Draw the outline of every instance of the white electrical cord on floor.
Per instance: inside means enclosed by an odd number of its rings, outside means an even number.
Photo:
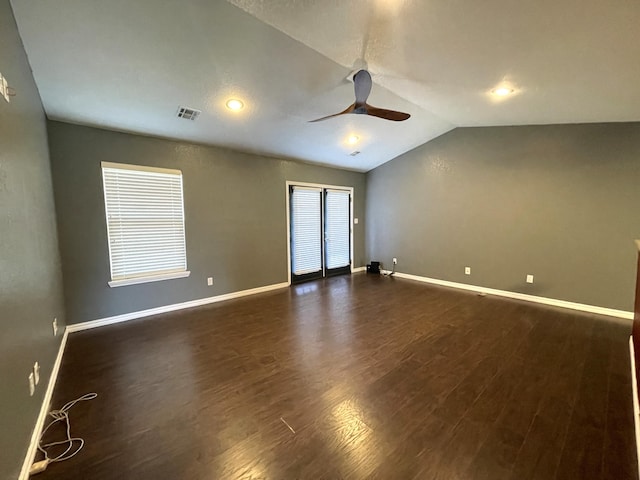
[[[50,463],[59,462],[70,459],[78,453],[84,446],[84,439],[77,437],[72,437],[70,430],[69,410],[77,403],[81,401],[91,400],[97,397],[97,393],[88,393],[65,404],[61,409],[49,411],[49,415],[54,419],[42,430],[38,444],[38,450],[44,454],[45,459],[34,463],[30,469],[30,475],[44,471]],[[67,437],[65,440],[43,444],[42,441],[44,436],[51,426],[63,420],[66,424],[66,433]],[[47,449],[64,444],[68,444],[67,449],[56,457],[49,458]],[[74,450],[74,444],[78,445]]]
[[[393,264],[392,271],[390,272],[384,273],[383,276],[390,276],[390,277],[394,275],[395,273],[396,264],[394,262]]]

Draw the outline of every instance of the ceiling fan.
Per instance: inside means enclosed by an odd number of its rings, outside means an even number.
[[[372,81],[371,76],[367,70],[361,69],[355,74],[353,78],[355,94],[355,102],[343,111],[335,114],[309,121],[316,122],[325,120],[334,117],[347,114],[360,114],[373,116],[392,121],[403,121],[408,119],[411,115],[406,113],[374,107],[366,103],[372,88]]]

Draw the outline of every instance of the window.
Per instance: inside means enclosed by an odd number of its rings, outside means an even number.
[[[291,233],[292,237],[291,250],[292,274],[297,275],[304,275],[322,270],[322,240],[321,207],[321,188],[316,188],[293,186],[291,194]]]
[[[109,285],[113,287],[190,276],[187,270],[182,181],[182,171],[175,170],[102,162],[102,167],[111,273]]]
[[[342,190],[325,189],[325,221],[326,251],[326,269],[332,269],[350,266],[351,261],[350,250],[350,192]]]
[[[353,189],[346,187],[335,187],[323,185],[287,182],[289,207],[288,214],[289,238],[290,280],[294,283],[335,275],[351,273],[352,242],[351,219],[351,201]]]

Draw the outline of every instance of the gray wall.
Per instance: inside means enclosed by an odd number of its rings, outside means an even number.
[[[367,257],[382,261],[389,267],[392,257],[397,257],[399,272],[629,311],[633,309],[635,254],[633,239],[640,238],[640,123],[605,124],[476,128],[459,128],[369,172],[367,179]],[[525,284],[526,273],[535,275],[534,285]],[[472,276],[464,276],[464,266],[472,266]]]
[[[45,118],[40,100],[21,41],[8,0],[0,0],[0,70],[18,94],[8,103],[0,97],[0,326],[2,330],[0,337],[0,479],[17,478],[43,398],[61,337],[53,338],[51,323],[55,316],[64,328],[61,273],[55,222]],[[41,379],[34,396],[29,397],[27,377],[36,359],[42,365]]]
[[[268,285],[287,281],[286,209],[286,180],[354,186],[354,214],[360,221],[354,228],[354,266],[364,265],[364,228],[365,174],[315,166],[221,149],[49,121],[49,135],[65,286],[65,300],[69,323],[76,323]],[[110,274],[100,161],[106,161],[180,169],[183,173],[188,268],[192,273],[188,278],[113,288],[109,287]],[[207,276],[214,276],[214,286],[206,286]]]

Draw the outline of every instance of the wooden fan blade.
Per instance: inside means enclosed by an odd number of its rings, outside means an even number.
[[[364,70],[359,70],[354,76],[354,87],[356,100],[355,105],[359,106],[365,104],[368,97],[371,91],[372,87],[372,80],[370,75],[368,71]]]
[[[407,120],[411,115],[406,113],[390,110],[374,107],[370,105],[366,105],[367,114],[373,116],[392,121],[402,121]]]
[[[341,112],[323,117],[313,120],[309,121],[309,123],[317,122],[326,120],[327,119],[346,114],[352,113],[355,109],[355,104],[351,104],[348,108]]]

